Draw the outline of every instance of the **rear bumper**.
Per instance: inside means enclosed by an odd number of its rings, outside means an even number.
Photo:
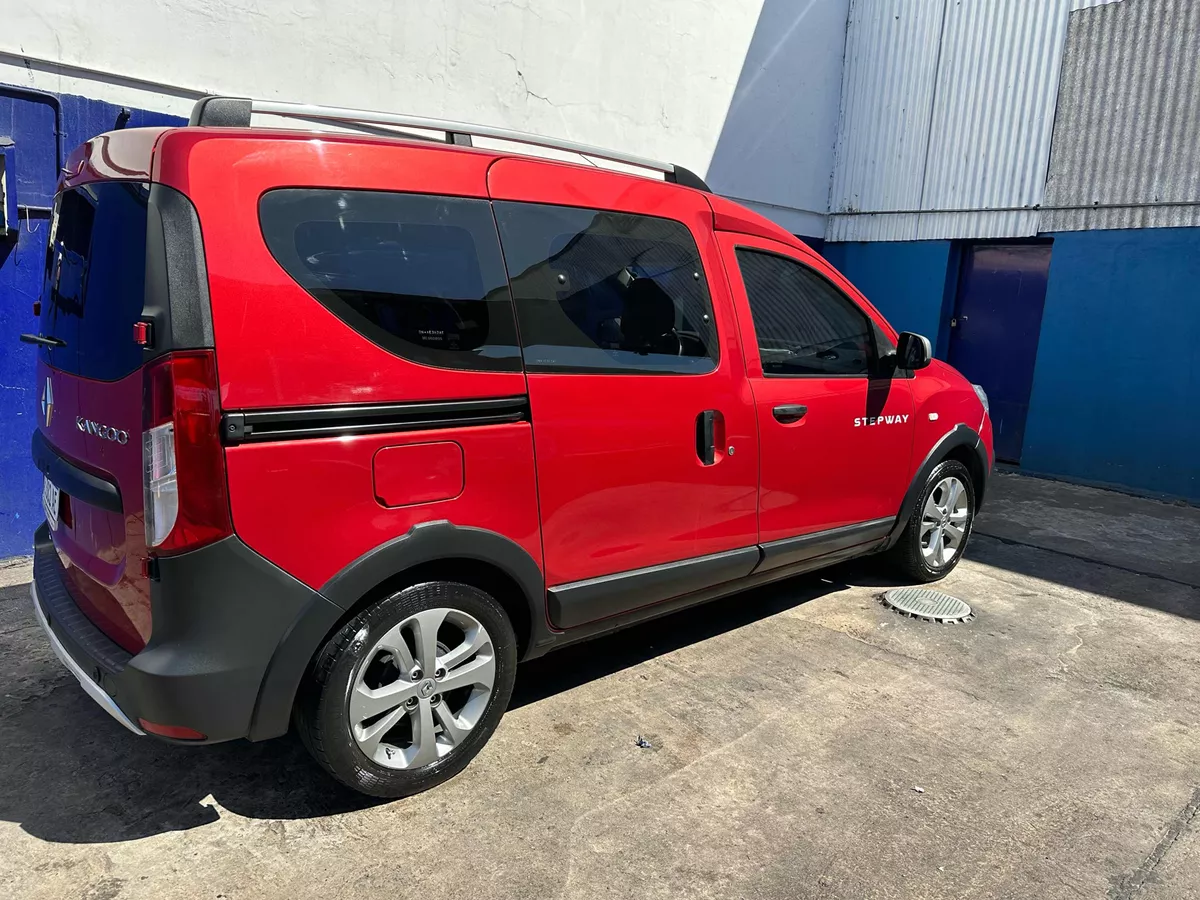
[[[47,636],[52,648],[59,659],[79,682],[84,691],[107,712],[131,732],[142,736],[146,733],[127,717],[114,700],[84,669],[64,645],[51,626],[38,596],[37,585],[35,581],[31,586],[31,596],[36,617]]]
[[[37,615],[57,655],[95,701],[131,731],[141,734],[139,718],[161,725],[185,727],[201,733],[209,743],[244,737],[260,740],[286,732],[295,690],[313,652],[343,612],[232,537],[187,554],[158,560],[159,576],[151,585],[153,630],[149,644],[136,655],[129,654],[100,632],[76,607],[67,590],[63,569],[46,524],[35,535],[32,596]]]

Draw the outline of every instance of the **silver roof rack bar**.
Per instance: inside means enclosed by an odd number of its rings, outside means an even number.
[[[707,185],[692,172],[674,164],[578,142],[548,137],[487,125],[378,111],[300,103],[216,96],[207,96],[196,102],[190,121],[191,125],[248,127],[253,113],[291,117],[318,123],[329,122],[378,134],[383,130],[369,126],[388,126],[417,129],[444,133],[448,143],[470,144],[469,137],[483,137],[519,144],[568,152],[663,173],[666,180],[707,191]],[[396,137],[415,137],[398,133]]]

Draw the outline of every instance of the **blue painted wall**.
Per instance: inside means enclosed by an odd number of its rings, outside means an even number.
[[[1200,501],[1200,291],[1200,228],[1067,232],[1051,234],[1054,243],[1021,462],[1026,471]],[[900,329],[926,334],[944,359],[957,284],[958,250],[950,241],[826,243],[821,251]]]
[[[21,227],[18,236],[0,236],[0,558],[30,552],[33,531],[42,518],[40,506],[41,479],[30,459],[29,444],[39,400],[34,383],[35,347],[19,343],[18,334],[37,329],[31,306],[40,293],[49,218],[43,209],[52,203],[60,161],[56,160],[56,128],[59,132],[64,155],[86,139],[113,128],[121,107],[72,95],[52,95],[61,107],[61,115],[52,99],[32,96],[17,87],[0,85],[0,145],[11,140]],[[132,109],[127,127],[184,124],[180,118]]]
[[[1159,493],[1200,501],[1200,228],[1178,228],[1055,233],[1051,265],[1022,460],[1022,469]]]
[[[825,258],[848,278],[884,315],[897,330],[914,332],[928,337],[944,359],[945,349],[939,342],[939,334],[949,314],[942,312],[947,292],[947,279],[952,257],[952,243],[948,241],[915,241],[911,242],[869,242],[825,243],[821,251]]]

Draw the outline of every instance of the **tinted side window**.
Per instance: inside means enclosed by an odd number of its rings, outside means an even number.
[[[512,308],[496,231],[489,204],[484,200],[380,192],[321,189],[281,189],[268,192],[260,202],[260,220],[267,247],[292,278],[342,320],[382,348],[417,362],[446,368],[519,371],[521,363]]]
[[[96,182],[65,191],[55,200],[46,259],[40,333],[65,341],[65,346],[39,349],[43,360],[59,370],[97,380],[114,381],[131,373],[142,364],[142,349],[133,339],[133,326],[142,314],[145,298],[146,245],[148,186],[138,182]]]
[[[818,273],[798,263],[777,255],[738,248],[737,257],[750,306],[765,375],[868,375],[873,354],[872,330],[869,319],[852,301]]]
[[[715,369],[718,354],[710,298],[696,244],[686,226],[672,220],[596,210],[497,201],[494,205],[515,300],[527,370],[534,371],[703,373]]]

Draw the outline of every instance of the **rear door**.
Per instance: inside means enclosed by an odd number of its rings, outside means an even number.
[[[754,412],[737,340],[737,329],[712,232],[711,212],[702,196],[656,183],[527,160],[503,159],[490,169],[489,182],[516,307],[532,413],[546,577],[552,622],[559,627],[576,626],[748,573],[758,560],[756,511],[757,445]]]
[[[892,347],[890,339],[838,283],[837,274],[819,260],[802,256],[797,250],[769,239],[719,232],[718,236],[731,280],[746,350],[747,364],[759,428],[761,465],[760,537],[768,552],[764,567],[878,539],[894,520],[906,489],[914,426],[912,395],[904,375],[893,377],[878,361]],[[803,540],[772,546],[801,536]]]
[[[145,293],[147,214],[151,188],[145,182],[101,182],[79,185],[60,194],[54,206],[38,332],[58,345],[39,347],[37,387],[40,402],[34,456],[59,492],[56,509],[48,509],[54,542],[64,563],[68,587],[81,610],[117,643],[134,653],[143,646],[150,633],[149,589],[139,567],[145,548],[142,520],[142,348],[134,341],[134,325],[142,315]],[[47,504],[54,504],[54,488],[46,490]]]

